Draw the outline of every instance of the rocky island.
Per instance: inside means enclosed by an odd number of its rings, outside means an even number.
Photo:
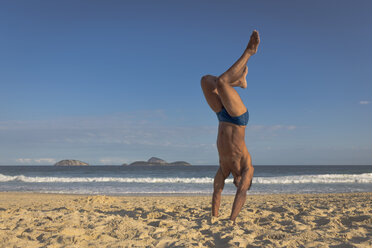
[[[62,160],[54,164],[54,166],[89,166],[89,164],[78,160]]]
[[[123,164],[123,166],[190,166],[192,165],[187,162],[183,161],[177,161],[170,163],[169,163],[162,159],[156,157],[152,157],[147,161],[136,161],[128,165],[127,164]]]

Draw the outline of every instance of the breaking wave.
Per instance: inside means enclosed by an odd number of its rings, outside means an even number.
[[[102,183],[106,182],[127,183],[145,183],[152,184],[156,183],[171,184],[179,183],[188,184],[213,184],[213,178],[209,177],[198,178],[194,177],[190,178],[170,177],[156,178],[158,177],[142,177],[138,178],[124,177],[32,177],[21,175],[12,176],[0,174],[0,182],[9,182],[13,181],[17,182],[38,183]],[[316,184],[326,184],[349,183],[372,183],[372,173],[364,173],[362,174],[333,174],[311,175],[282,176],[278,177],[254,177],[253,183],[264,184],[307,184],[311,183]],[[228,183],[232,183],[233,179],[229,178],[224,182]]]

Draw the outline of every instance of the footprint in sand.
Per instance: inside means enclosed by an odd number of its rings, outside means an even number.
[[[315,222],[318,227],[320,226],[327,225],[330,221],[330,219],[328,218],[322,217],[324,218],[319,218],[312,221]]]
[[[351,227],[355,222],[371,222],[371,217],[367,215],[364,215],[360,216],[352,216],[344,218],[341,219],[341,223],[345,226],[347,227]]]
[[[281,206],[277,207],[274,207],[267,210],[269,210],[277,213],[281,213],[288,212],[288,209],[285,208]]]

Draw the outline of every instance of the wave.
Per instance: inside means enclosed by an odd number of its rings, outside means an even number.
[[[206,177],[202,178],[181,178],[177,177],[175,178],[169,177],[163,178],[145,177],[141,178],[119,177],[30,177],[22,175],[12,176],[8,176],[0,174],[0,182],[18,181],[32,183],[55,183],[53,182],[62,183],[75,183],[106,182],[131,183],[187,183],[185,184],[194,183],[192,184],[198,183],[200,184],[213,183],[213,178]]]
[[[137,178],[123,177],[32,177],[21,175],[12,176],[0,174],[0,182],[12,182],[43,183],[102,183],[106,182],[129,183],[168,183],[172,184],[176,183],[193,184],[213,184],[213,178],[208,177],[198,178],[192,177],[194,178],[167,177],[162,178],[150,177]],[[365,173],[361,174],[333,174],[311,175],[282,176],[278,177],[254,177],[253,183],[264,184],[307,184],[311,183],[318,184],[353,183],[372,183],[372,173]],[[227,179],[224,183],[232,183],[234,179]]]
[[[348,183],[372,183],[372,173],[365,173],[361,174],[330,174],[312,175],[292,176],[270,177],[260,177],[254,178],[253,182],[261,184],[307,184],[311,183],[318,184],[325,184]]]

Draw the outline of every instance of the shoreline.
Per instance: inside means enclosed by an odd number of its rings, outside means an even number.
[[[212,197],[212,193],[136,193],[114,194],[103,194],[99,193],[95,194],[81,193],[66,193],[44,192],[39,192],[17,191],[0,191],[0,197],[3,193],[5,195],[10,194],[8,195],[14,194],[21,195],[19,194],[32,195],[45,195],[68,196],[87,196],[85,197],[94,196],[121,197],[208,197],[208,196]],[[251,194],[248,190],[247,194],[247,198],[251,196],[259,197],[268,196],[317,196],[340,195],[349,195],[368,194],[372,195],[372,191],[368,192],[349,192],[319,193],[261,193],[257,193]],[[235,196],[235,194],[223,193],[222,191],[222,196],[231,197]]]
[[[80,193],[67,193],[45,192],[38,192],[16,191],[0,191],[0,197],[3,193],[4,195],[9,194],[9,195],[14,194],[18,195],[22,194],[29,195],[45,195],[68,196],[80,196],[84,197],[95,196],[120,197],[212,197],[213,192],[207,193],[138,193],[108,194],[96,193],[98,194]],[[257,193],[253,193],[253,194],[248,191],[247,194],[247,200],[249,197],[284,196],[282,197],[295,196],[317,196],[340,195],[349,195],[368,194],[372,194],[372,191],[367,192],[363,191],[357,192],[335,192],[329,193],[325,192],[317,193],[318,192],[310,193],[261,193],[263,192]],[[236,193],[222,193],[222,197],[234,197]]]
[[[165,247],[179,246],[184,247],[308,247],[367,247],[372,245],[372,192],[350,193],[289,194],[275,194],[247,195],[247,200],[234,225],[228,220],[234,196],[225,194],[222,198],[219,218],[211,218],[211,195],[201,196],[192,195],[166,196],[122,196],[11,192],[0,192],[0,247],[59,247],[63,246],[86,247],[96,246],[101,247],[144,247],[148,246]]]

